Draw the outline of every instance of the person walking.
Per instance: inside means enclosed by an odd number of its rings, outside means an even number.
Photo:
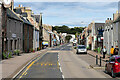
[[[105,55],[107,52],[105,45],[103,49],[102,48],[103,56],[103,60],[105,57]]]
[[[114,55],[114,50],[113,45],[110,50],[111,57],[112,56]]]
[[[117,45],[116,48],[114,50],[114,55],[118,55],[119,49]]]

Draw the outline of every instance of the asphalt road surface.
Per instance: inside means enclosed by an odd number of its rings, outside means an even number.
[[[19,80],[23,78],[54,78],[65,79],[70,78],[68,79],[73,78],[90,78],[88,79],[95,78],[102,78],[100,79],[107,78],[112,78],[109,76],[107,76],[101,72],[98,71],[94,69],[90,68],[90,64],[93,62],[90,63],[84,59],[82,59],[84,58],[79,56],[81,55],[77,55],[71,50],[73,50],[72,45],[73,44],[66,44],[59,47],[55,48],[52,49],[42,56],[37,58],[28,65],[16,78],[16,79],[20,79]],[[84,55],[84,56],[86,58],[85,56],[89,56],[88,55]]]

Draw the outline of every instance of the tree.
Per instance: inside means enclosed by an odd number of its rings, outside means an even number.
[[[69,43],[71,38],[73,37],[69,35],[65,37],[65,39],[67,42],[68,43]]]
[[[56,30],[59,34],[60,32],[63,33],[74,34],[79,33],[77,34],[81,33],[82,33],[82,32],[84,28],[85,27],[79,27],[69,28],[68,26],[64,25],[62,26],[55,26],[54,25],[53,30]]]

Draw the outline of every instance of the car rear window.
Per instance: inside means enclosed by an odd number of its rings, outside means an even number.
[[[85,49],[85,46],[78,46],[79,49]]]
[[[119,62],[120,64],[120,58],[116,60]]]

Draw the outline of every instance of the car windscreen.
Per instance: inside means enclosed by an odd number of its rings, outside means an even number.
[[[120,64],[120,58],[119,58],[117,60]]]
[[[85,49],[85,46],[78,46],[78,49]]]

